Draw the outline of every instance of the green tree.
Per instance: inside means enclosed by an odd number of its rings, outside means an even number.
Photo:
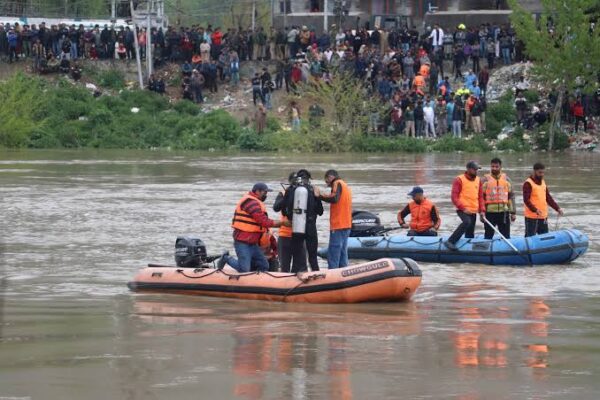
[[[518,0],[508,0],[510,6],[513,10],[511,18],[518,37],[525,45],[526,53],[534,63],[533,73],[542,81],[548,82],[557,93],[557,102],[553,112],[549,135],[548,150],[553,149],[555,129],[560,120],[560,108],[567,91],[573,90],[597,81],[600,68],[600,47],[599,28],[591,29],[592,15],[591,11],[599,0],[541,0],[543,11],[538,19],[519,5]]]
[[[370,113],[381,112],[383,107],[378,101],[370,99],[366,85],[348,73],[340,73],[329,83],[313,80],[301,87],[304,98],[311,104],[317,104],[324,110],[323,127],[330,130],[339,144],[345,141],[353,134],[362,134],[366,132]]]

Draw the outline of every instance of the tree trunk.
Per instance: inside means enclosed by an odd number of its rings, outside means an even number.
[[[552,150],[554,144],[554,140],[555,130],[558,122],[560,126],[562,106],[565,91],[564,87],[560,86],[558,94],[557,101],[554,108],[551,120],[551,122],[548,134],[549,135],[548,146],[548,151]]]

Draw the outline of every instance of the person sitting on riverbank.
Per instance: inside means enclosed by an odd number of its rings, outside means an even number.
[[[406,236],[437,236],[437,232],[441,224],[441,220],[436,206],[428,199],[424,195],[424,190],[416,185],[408,195],[412,197],[412,201],[407,204],[397,215],[398,222],[402,228],[410,228]],[[410,225],[406,225],[405,218],[410,215],[411,216]]]

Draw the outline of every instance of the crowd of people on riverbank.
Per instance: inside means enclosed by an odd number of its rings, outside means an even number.
[[[293,26],[282,29],[226,29],[198,26],[162,29],[152,29],[149,36],[145,29],[133,30],[128,27],[70,25],[15,25],[0,25],[0,58],[5,57],[11,62],[24,58],[32,60],[33,69],[41,72],[70,71],[74,59],[116,59],[129,60],[135,58],[135,35],[139,43],[142,60],[146,57],[146,42],[151,39],[154,63],[157,67],[169,62],[181,64],[183,97],[199,103],[204,101],[203,91],[218,92],[218,85],[223,82],[235,87],[239,85],[241,64],[248,60],[271,61],[267,69],[250,78],[254,104],[259,100],[267,110],[272,109],[271,96],[274,90],[284,89],[300,96],[302,84],[329,84],[340,74],[348,74],[363,82],[369,97],[379,105],[369,116],[369,130],[380,134],[425,137],[438,137],[448,132],[459,138],[465,130],[479,133],[486,132],[486,94],[491,70],[495,67],[525,60],[523,43],[510,25],[483,24],[468,27],[461,23],[451,32],[446,32],[439,26],[428,27],[423,32],[407,27],[395,29],[339,29],[334,26],[327,32],[318,32],[306,26]],[[599,111],[600,95],[593,98],[575,95],[568,100],[567,117],[586,126],[586,116]],[[533,114],[544,116],[548,110],[535,110],[532,105],[520,101],[516,106],[520,124],[531,123]],[[163,94],[165,85],[147,85],[150,89]]]
[[[331,204],[329,227],[330,231],[327,255],[329,270],[348,266],[348,239],[357,227],[358,222],[354,217],[362,212],[353,213],[352,200],[352,189],[336,170],[328,170],[323,178],[330,191],[325,193],[313,184],[311,173],[304,168],[289,175],[288,184],[276,197],[273,208],[280,218],[269,218],[265,202],[271,189],[263,182],[256,183],[249,192],[243,194],[234,211],[232,222],[234,246],[238,258],[231,257],[227,251],[221,257],[217,268],[222,269],[226,263],[241,273],[253,270],[266,271],[303,272],[309,268],[314,271],[319,270],[317,258],[318,240],[316,221],[324,212],[323,202]],[[451,199],[461,222],[443,242],[445,248],[453,252],[458,250],[457,243],[462,237],[474,238],[478,215],[485,228],[484,238],[489,240],[496,236],[507,242],[511,235],[511,223],[516,221],[515,189],[499,158],[493,158],[490,162],[490,172],[480,177],[481,166],[475,161],[468,161],[464,172],[458,175],[452,182]],[[523,206],[526,237],[548,233],[549,210],[553,209],[561,217],[564,213],[552,196],[545,181],[545,165],[538,162],[533,165],[533,170],[522,185]],[[407,229],[407,236],[437,236],[442,222],[436,205],[426,197],[423,188],[415,186],[408,195],[411,199],[397,214],[397,220],[401,228]],[[278,238],[271,232],[272,228],[279,228]]]

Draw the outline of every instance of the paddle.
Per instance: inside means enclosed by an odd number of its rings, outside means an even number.
[[[483,217],[483,221],[495,231],[516,253],[525,259],[530,266],[532,266],[532,264],[528,257],[527,257],[520,252],[501,232],[484,216]]]
[[[401,226],[400,227],[392,228],[386,228],[379,232],[377,233],[381,233],[381,234],[397,230],[402,229],[406,229]]]

